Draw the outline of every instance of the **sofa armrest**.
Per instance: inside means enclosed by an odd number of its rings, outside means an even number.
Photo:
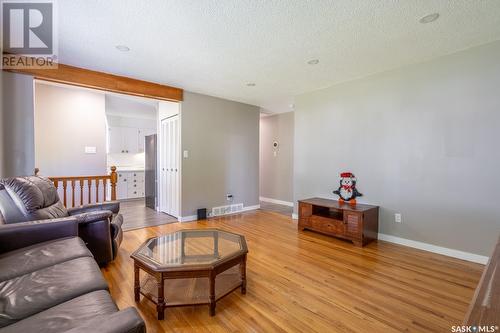
[[[62,238],[78,236],[78,221],[76,217],[65,217],[61,218],[26,222],[2,225],[0,227],[0,254],[39,243]]]
[[[108,210],[116,214],[119,212],[120,206],[120,202],[116,201],[110,201],[108,202],[98,203],[85,205],[83,206],[71,208],[68,209],[68,213],[71,215],[77,215],[79,214],[93,211]]]
[[[84,324],[67,331],[67,333],[86,333],[90,332],[111,333],[145,333],[146,329],[145,324],[135,308],[128,308],[109,315],[103,316],[98,316]]]
[[[109,220],[110,222],[113,215],[112,211],[106,210],[100,210],[96,211],[88,211],[90,212],[81,213],[77,215],[72,215],[72,217],[75,217],[78,221],[78,223],[86,223]]]

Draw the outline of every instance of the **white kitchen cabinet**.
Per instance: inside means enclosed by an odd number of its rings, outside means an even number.
[[[152,129],[143,129],[127,127],[109,127],[108,131],[109,139],[109,153],[114,154],[118,153],[122,153],[135,154],[144,152],[145,148],[145,137],[156,133],[156,130]]]
[[[118,177],[117,188],[117,200],[127,199],[128,195],[128,173],[126,172],[118,172]]]
[[[113,154],[118,153],[122,153],[124,150],[124,137],[123,128],[121,127],[110,127],[109,126],[108,131],[109,153]]]
[[[128,199],[141,198],[145,196],[144,184],[144,180],[145,176],[144,171],[118,171],[117,196],[118,200]]]
[[[135,128],[123,128],[124,143],[124,147],[125,153],[135,154],[139,152],[139,146],[138,142],[139,136],[139,129]]]

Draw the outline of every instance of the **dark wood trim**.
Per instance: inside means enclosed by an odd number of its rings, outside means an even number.
[[[14,69],[3,69],[5,71],[28,75],[32,75],[35,79],[94,89],[130,95],[177,102],[183,101],[183,90],[178,88],[130,78],[86,69],[62,64],[58,64],[57,69],[42,69],[38,68]]]

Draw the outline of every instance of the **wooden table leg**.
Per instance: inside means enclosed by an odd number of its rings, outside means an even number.
[[[164,318],[164,313],[166,306],[164,299],[164,282],[161,276],[157,278],[158,295],[157,304],[157,314],[158,320],[163,320]]]
[[[246,277],[246,254],[240,264],[240,271],[242,283],[241,286],[241,292],[242,294],[246,294],[246,282],[247,284]]]
[[[134,264],[134,297],[136,302],[139,302],[140,300],[140,280],[139,267],[135,262]]]
[[[210,316],[214,316],[215,314],[216,303],[215,298],[215,284],[216,274],[212,273],[210,273],[209,276],[209,282],[210,286],[209,291],[209,312]]]

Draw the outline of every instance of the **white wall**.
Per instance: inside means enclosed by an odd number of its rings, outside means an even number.
[[[33,77],[28,75],[22,75],[13,73],[3,72],[2,79],[2,97],[3,121],[2,136],[4,141],[3,144],[3,176],[7,177],[33,174],[35,165],[34,160],[34,135],[33,130],[34,126],[33,119]]]
[[[180,110],[180,104],[175,102],[161,101],[159,102],[158,111],[158,119],[160,123],[162,120],[178,114],[179,114]],[[159,126],[158,129],[159,131]]]
[[[500,183],[500,155],[497,148],[500,138],[500,41],[424,63],[350,82],[296,97],[294,182],[295,200],[315,196],[335,198],[332,192],[338,185],[338,174],[342,171],[352,171],[358,178],[358,188],[364,195],[359,201],[379,205],[381,209],[380,218],[380,232],[404,238],[483,255],[489,255],[500,231],[500,206],[498,202]],[[402,213],[403,224],[394,223],[395,212]]]
[[[35,86],[35,163],[43,175],[50,176],[65,176],[98,175],[107,174],[106,161],[105,100],[104,93],[96,91],[73,87],[48,84],[37,82]],[[85,146],[97,147],[97,154],[85,154]]]

